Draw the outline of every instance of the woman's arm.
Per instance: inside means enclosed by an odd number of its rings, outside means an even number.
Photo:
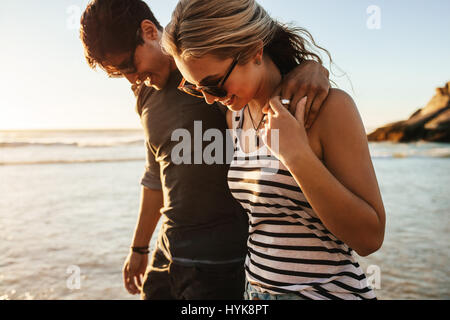
[[[279,148],[279,158],[289,170],[299,185],[312,207],[329,231],[356,251],[361,256],[369,255],[379,249],[384,239],[385,219],[385,214],[380,192],[371,160],[364,128],[356,107],[352,100],[345,92],[333,89],[322,108],[313,130],[318,130],[323,153],[324,164],[320,161],[309,145],[303,122],[304,103],[298,110],[295,118],[288,113],[283,111],[281,104],[275,107],[275,112],[269,121],[271,129],[279,128],[280,141]],[[279,103],[272,100],[271,106]],[[288,128],[284,134],[281,128]],[[297,149],[291,146],[298,145]]]

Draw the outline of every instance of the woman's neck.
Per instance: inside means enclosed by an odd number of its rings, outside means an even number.
[[[279,70],[272,60],[268,56],[264,55],[263,62],[262,66],[264,69],[261,82],[256,94],[254,98],[248,104],[251,112],[259,119],[262,117],[262,111],[263,107],[267,105],[275,90],[278,87],[282,80],[281,74]]]

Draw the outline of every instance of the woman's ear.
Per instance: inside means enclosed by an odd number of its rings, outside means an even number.
[[[255,54],[253,60],[256,65],[261,65],[263,57],[264,50],[262,40],[259,48]]]
[[[140,25],[142,38],[145,41],[149,41],[158,40],[159,38],[158,34],[158,30],[154,23],[153,23],[149,20],[143,20]]]

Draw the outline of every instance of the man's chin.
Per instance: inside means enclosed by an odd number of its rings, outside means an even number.
[[[149,87],[153,88],[157,90],[162,90],[165,86],[167,82],[168,81],[163,82],[159,81],[154,81],[156,82],[146,83],[144,84],[148,87]]]
[[[149,86],[147,86],[153,88],[157,90],[161,90],[162,88],[157,84],[153,84]]]
[[[153,88],[157,90],[161,90],[162,89],[160,85],[156,83],[150,83],[146,82],[148,83],[144,83],[145,86],[149,88]]]

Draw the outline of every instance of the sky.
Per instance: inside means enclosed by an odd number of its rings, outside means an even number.
[[[277,20],[307,28],[311,32],[317,43],[329,51],[335,64],[331,66],[331,79],[342,89],[351,95],[357,104],[366,129],[407,118],[417,109],[425,106],[435,93],[435,88],[444,85],[450,78],[450,35],[450,0],[316,0],[312,1],[296,0],[259,0],[260,4]],[[130,84],[124,79],[110,79],[101,71],[92,71],[85,62],[82,46],[78,36],[79,18],[88,1],[82,0],[35,1],[31,0],[0,0],[0,38],[2,42],[0,53],[0,130],[15,129],[140,128],[140,121],[134,110],[136,100],[130,89]],[[166,26],[177,0],[146,0],[160,22]],[[330,68],[327,60],[325,67]]]

